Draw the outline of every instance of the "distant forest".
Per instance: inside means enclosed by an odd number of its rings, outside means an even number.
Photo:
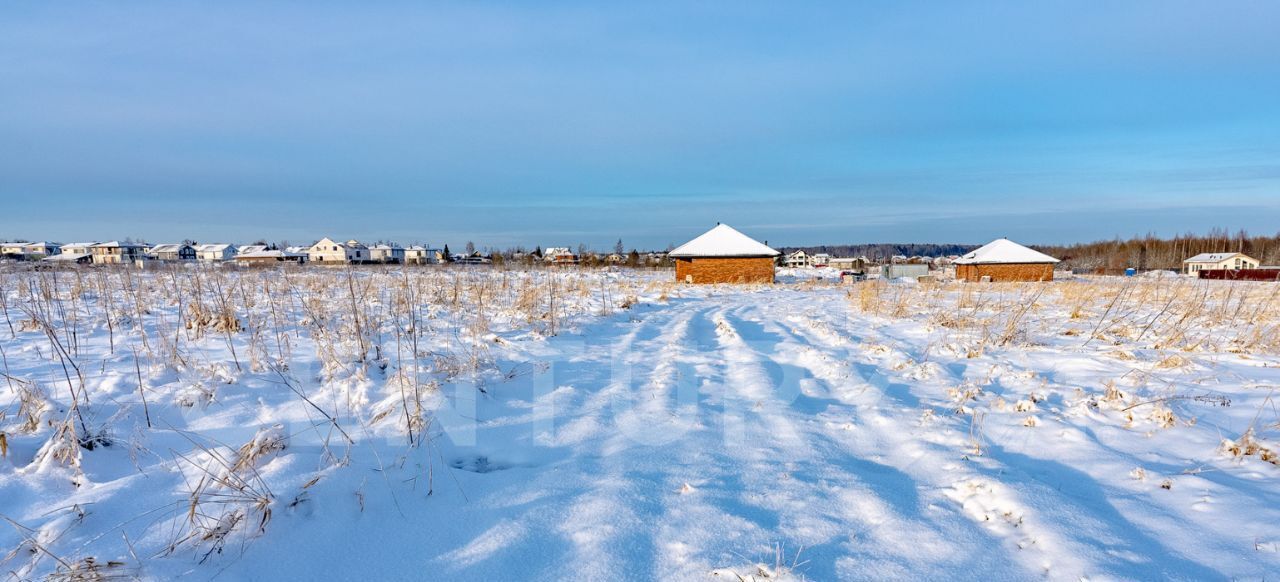
[[[1242,252],[1260,261],[1262,265],[1280,265],[1280,233],[1269,236],[1253,236],[1242,230],[1233,234],[1225,229],[1215,229],[1205,235],[1187,234],[1176,236],[1171,239],[1163,239],[1150,235],[1139,238],[1074,244],[1067,246],[1035,246],[1036,249],[1061,259],[1063,268],[1079,271],[1116,272],[1131,266],[1140,270],[1159,269],[1179,270],[1183,260],[1197,254],[1213,252]]]
[[[1280,265],[1280,233],[1268,236],[1251,235],[1245,231],[1231,232],[1225,229],[1214,229],[1203,235],[1189,233],[1166,239],[1150,235],[1139,237],[1063,245],[1029,245],[1035,249],[1063,260],[1060,268],[1083,272],[1117,273],[1131,266],[1140,270],[1164,269],[1179,270],[1183,260],[1197,254],[1213,252],[1242,252],[1258,260],[1264,265]],[[978,245],[944,244],[882,244],[831,245],[798,247],[785,247],[779,250],[788,253],[802,249],[809,253],[825,253],[839,257],[851,257],[864,256],[876,262],[885,262],[894,255],[931,257],[961,255],[976,248]]]

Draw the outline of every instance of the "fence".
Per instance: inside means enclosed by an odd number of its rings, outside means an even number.
[[[1272,268],[1229,270],[1224,269],[1210,270],[1203,270],[1199,271],[1199,278],[1203,279],[1220,280],[1255,281],[1280,281],[1280,269]]]

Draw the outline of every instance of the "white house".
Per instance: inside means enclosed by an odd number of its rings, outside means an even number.
[[[60,254],[61,250],[61,244],[51,242],[44,241],[29,243],[24,246],[24,254],[33,259],[39,259]]]
[[[364,245],[354,240],[344,242],[338,242],[326,237],[315,243],[307,249],[310,262],[322,264],[339,264],[362,263],[370,260],[370,250]]]
[[[238,250],[234,245],[222,243],[200,244],[195,247],[198,260],[206,262],[217,262],[233,260]]]
[[[807,267],[812,266],[812,259],[804,250],[797,250],[787,255],[784,259],[784,265],[788,267],[795,268]]]
[[[162,261],[186,261],[195,260],[197,255],[195,248],[193,246],[183,243],[175,243],[171,244],[160,244],[151,248],[148,254],[154,259]]]
[[[816,253],[811,256],[812,265],[816,267],[822,267],[829,266],[832,258],[830,254],[824,253]]]
[[[61,249],[61,254],[82,255],[90,255],[92,246],[97,244],[97,240],[92,242],[83,242],[71,243],[63,245]]]
[[[1258,260],[1238,252],[1228,252],[1224,253],[1203,253],[1189,258],[1183,261],[1183,270],[1185,274],[1195,274],[1203,270],[1231,270],[1254,269],[1258,268],[1260,264]]]
[[[433,249],[418,245],[414,245],[405,249],[405,262],[409,264],[437,264],[443,261],[443,251],[439,249]]]
[[[139,259],[145,258],[145,245],[130,242],[111,241],[93,244],[90,248],[94,264],[130,264]]]
[[[369,248],[370,259],[377,262],[398,264],[406,261],[406,253],[405,249],[394,243],[390,244],[380,244]]]
[[[55,262],[64,262],[87,263],[92,262],[92,248],[97,242],[80,242],[62,245],[60,253],[56,255],[47,257],[43,260]]]

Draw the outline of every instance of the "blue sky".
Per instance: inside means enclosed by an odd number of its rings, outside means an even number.
[[[985,242],[1000,235],[1038,244],[1226,227],[1274,234],[1280,222],[1280,2],[730,2],[623,3],[224,2],[23,2],[0,5],[0,237],[65,240],[123,238],[309,242],[322,236],[492,246],[574,245],[659,247],[681,242],[722,221],[777,246],[866,242]]]

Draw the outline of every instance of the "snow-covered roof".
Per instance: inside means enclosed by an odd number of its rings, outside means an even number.
[[[170,252],[179,252],[180,248],[188,245],[180,243],[174,243],[172,244],[160,244],[151,248],[151,253]]]
[[[1246,256],[1238,252],[1227,252],[1225,253],[1201,253],[1185,260],[1184,263],[1216,263],[1231,259],[1237,256]]]
[[[954,261],[957,264],[1014,264],[1037,263],[1059,263],[1059,260],[1004,238],[993,241],[969,253]]]
[[[92,247],[103,248],[111,248],[115,247],[126,248],[143,248],[145,245],[137,243],[114,241],[109,241],[107,242],[96,243],[92,245]]]
[[[251,245],[246,245],[238,248],[238,254],[252,253],[257,252],[268,250],[268,245],[262,244],[255,244]]]
[[[213,243],[209,244],[202,244],[195,247],[198,252],[222,252],[228,249],[234,250],[234,246],[230,244]]]
[[[779,256],[779,252],[753,239],[725,224],[719,224],[714,228],[671,251],[668,256],[675,257],[772,257]]]

